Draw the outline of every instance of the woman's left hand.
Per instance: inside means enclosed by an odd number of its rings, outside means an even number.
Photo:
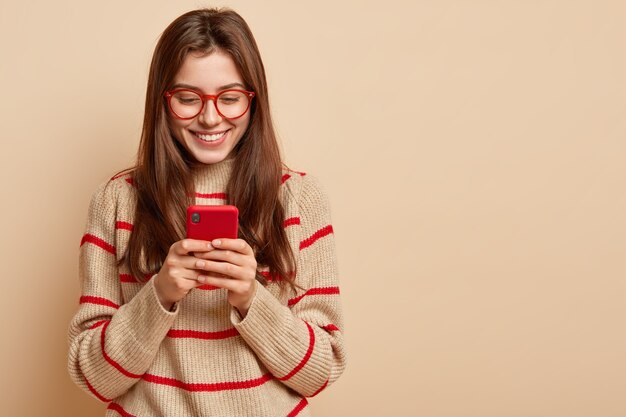
[[[256,280],[257,264],[252,248],[243,239],[234,239],[220,238],[210,242],[213,249],[206,252],[194,254],[198,259],[196,263],[196,269],[207,272],[198,276],[198,281],[228,290],[228,302],[233,306],[245,317],[255,295],[257,282]]]

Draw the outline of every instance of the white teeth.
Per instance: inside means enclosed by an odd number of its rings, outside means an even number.
[[[205,135],[197,133],[194,134],[199,138],[204,141],[211,142],[216,141],[222,137],[225,133],[226,132],[223,132],[219,133],[211,135]]]

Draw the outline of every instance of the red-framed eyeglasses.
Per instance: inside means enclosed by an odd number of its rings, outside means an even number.
[[[229,89],[221,91],[216,95],[204,95],[194,90],[182,88],[164,92],[170,110],[175,117],[184,120],[188,120],[197,116],[203,112],[205,105],[208,100],[212,100],[219,115],[228,119],[236,119],[244,115],[248,110],[255,93],[250,91],[234,89]]]

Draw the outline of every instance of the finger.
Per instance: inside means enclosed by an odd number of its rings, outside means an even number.
[[[220,261],[224,262],[228,262],[238,266],[244,266],[251,265],[256,262],[254,258],[249,255],[244,255],[240,253],[234,251],[228,250],[216,249],[212,251],[202,254],[200,258],[204,260]]]
[[[209,272],[203,271],[202,276],[210,276],[218,278],[224,278],[231,279],[231,278],[225,275],[219,273]]]
[[[205,272],[200,270],[199,270],[176,267],[169,270],[169,275],[174,281],[178,280],[191,281],[197,281],[199,276]]]
[[[189,271],[194,278],[192,279],[197,279],[199,275],[208,275],[225,278],[230,278],[230,276],[216,271],[217,270],[221,270],[228,271],[232,270],[235,274],[239,271],[226,265],[222,262],[210,261],[194,258],[193,267]],[[213,264],[209,263],[213,262]],[[235,266],[237,265],[230,265]]]
[[[194,256],[186,255],[169,255],[165,261],[165,265],[171,269],[181,271],[180,275],[195,275],[196,270],[201,269],[205,266],[205,261]]]
[[[191,281],[199,281],[199,277],[201,276],[201,273],[196,273],[195,276],[188,275],[184,276],[182,276],[183,279]]]
[[[241,253],[245,255],[254,255],[253,250],[247,242],[242,239],[234,239],[222,238],[220,239],[215,239],[211,242],[213,247],[216,248],[235,251]]]
[[[183,256],[183,255],[187,255],[191,252],[206,252],[214,249],[211,242],[202,240],[188,239],[184,239],[174,243],[170,248],[170,251],[172,251],[176,254]]]
[[[239,280],[253,280],[256,275],[255,271],[251,268],[246,268],[232,264],[227,262],[211,261],[202,261],[206,263],[202,269],[204,271],[225,275],[230,278],[233,278]]]
[[[211,251],[209,252],[204,252],[200,253],[200,252],[193,253],[193,256],[197,259],[209,259],[209,253],[213,252]]]
[[[240,281],[231,279],[227,277],[219,277],[211,275],[205,276],[204,275],[203,285],[210,285],[228,290],[237,293],[241,293],[245,287],[244,287]]]
[[[183,277],[186,280],[192,281],[196,283],[195,287],[206,285],[206,281],[208,277],[215,278],[221,278],[230,280],[234,280],[233,279],[225,275],[217,273],[204,271],[196,271],[194,276],[190,275]]]

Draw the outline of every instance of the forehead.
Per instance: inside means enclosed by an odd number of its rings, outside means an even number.
[[[240,73],[230,55],[224,52],[218,50],[207,54],[189,53],[185,58],[174,79],[174,83],[180,83],[194,86],[206,93],[216,92],[222,86],[234,83],[244,83]]]

